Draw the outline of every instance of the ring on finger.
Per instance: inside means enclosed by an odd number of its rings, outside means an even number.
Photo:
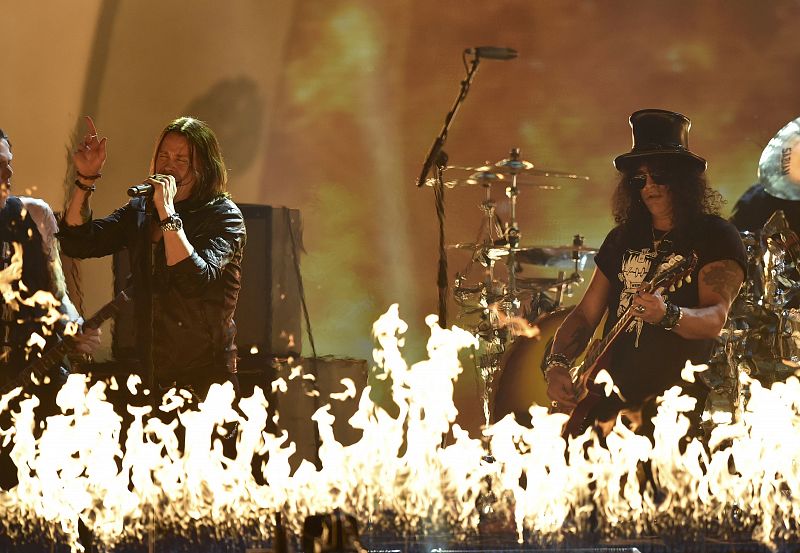
[[[645,307],[642,305],[638,305],[634,308],[635,310],[635,311],[639,313],[643,313],[645,311]]]

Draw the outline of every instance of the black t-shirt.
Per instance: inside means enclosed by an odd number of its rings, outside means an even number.
[[[628,404],[635,405],[682,382],[680,374],[687,360],[697,363],[707,362],[714,340],[688,340],[671,331],[636,319],[612,344],[610,373]],[[648,273],[655,258],[653,230],[649,227],[634,229],[618,226],[609,233],[595,258],[596,265],[612,284],[607,303],[609,311],[605,332],[611,328],[630,305],[636,291]],[[662,293],[665,299],[681,307],[697,307],[699,303],[697,282],[700,269],[711,262],[727,259],[734,260],[746,270],[745,252],[738,230],[731,224],[718,216],[704,216],[699,222],[687,228],[675,229],[664,236],[659,246],[661,253],[671,246],[672,253],[664,257],[667,262],[674,255],[690,256],[694,251],[698,257],[697,265],[691,274],[691,282],[685,283],[673,292],[666,290]]]

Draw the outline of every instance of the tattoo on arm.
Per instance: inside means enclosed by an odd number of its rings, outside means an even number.
[[[567,339],[564,350],[566,355],[573,358],[577,357],[586,347],[592,335],[592,329],[582,325],[575,328],[572,333]]]
[[[723,262],[715,264],[704,271],[702,277],[704,283],[716,293],[727,300],[732,301],[738,293],[742,280],[742,271],[738,264],[733,261],[725,260]]]

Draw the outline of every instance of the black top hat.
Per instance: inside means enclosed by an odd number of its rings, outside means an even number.
[[[685,116],[679,113],[657,109],[645,109],[634,112],[629,118],[632,129],[633,145],[631,152],[619,156],[614,159],[614,166],[621,171],[627,169],[632,165],[640,162],[643,158],[667,156],[678,156],[694,163],[701,172],[706,169],[706,160],[692,153],[688,148],[688,133],[692,122]]]

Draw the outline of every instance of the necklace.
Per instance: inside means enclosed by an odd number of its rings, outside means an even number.
[[[659,251],[659,247],[661,244],[670,233],[672,229],[663,232],[659,238],[656,238],[656,229],[651,225],[651,231],[653,242],[654,253],[658,256]]]

